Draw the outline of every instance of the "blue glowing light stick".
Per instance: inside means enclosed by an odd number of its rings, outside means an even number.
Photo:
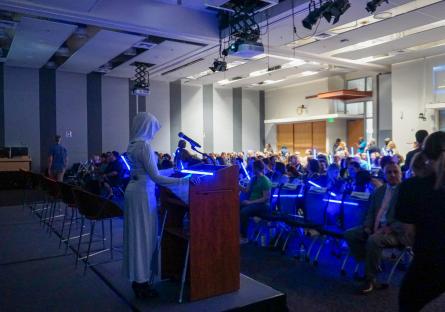
[[[321,186],[317,184],[312,181],[308,180],[308,183],[318,188],[321,188]]]
[[[212,176],[215,174],[212,172],[198,171],[192,170],[184,169],[179,172],[184,173],[186,173],[200,175],[205,175]]]
[[[368,149],[367,154],[367,160],[369,168],[370,171],[371,169],[371,164],[370,153]]]
[[[323,201],[329,201],[327,202],[337,203],[341,204],[342,202],[343,201],[331,199],[327,200],[329,199],[323,199]],[[358,203],[352,202],[344,202],[345,205],[358,206]]]
[[[127,161],[123,155],[120,156],[123,161],[125,164],[128,170],[132,170],[131,169]]]
[[[245,174],[249,181],[251,180],[251,179],[248,173],[244,164],[245,163],[241,163],[241,165]]]

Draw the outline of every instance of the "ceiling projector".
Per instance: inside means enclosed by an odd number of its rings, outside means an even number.
[[[132,94],[136,96],[148,96],[150,93],[150,89],[148,88],[140,87],[136,87],[132,89]]]
[[[245,59],[249,59],[264,53],[264,48],[263,44],[259,42],[247,41],[238,39],[228,47],[228,54],[233,56],[238,57]]]

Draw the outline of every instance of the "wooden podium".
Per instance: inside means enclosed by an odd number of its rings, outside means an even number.
[[[238,166],[224,167],[220,166],[200,165],[198,169],[213,172],[213,176],[203,176],[197,185],[190,185],[189,194],[189,206],[176,197],[172,192],[165,188],[161,188],[161,206],[167,213],[161,249],[162,255],[162,278],[171,278],[180,280],[185,268],[184,281],[189,287],[191,301],[236,291],[240,288],[240,266],[239,225]],[[190,223],[189,231],[185,232],[183,228],[183,217],[187,211],[189,215]],[[186,265],[187,255],[189,260]]]

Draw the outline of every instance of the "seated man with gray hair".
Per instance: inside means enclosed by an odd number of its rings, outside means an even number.
[[[378,271],[379,264],[383,249],[389,247],[396,247],[402,245],[409,245],[408,238],[402,230],[402,224],[395,219],[395,208],[398,196],[398,192],[402,177],[400,167],[394,163],[389,163],[384,168],[384,172],[386,184],[379,187],[371,194],[370,203],[365,221],[363,226],[356,227],[346,231],[344,236],[350,248],[351,253],[356,259],[365,261],[365,281],[359,291],[362,294],[366,294],[376,289],[385,289],[387,285],[379,284],[376,279]]]

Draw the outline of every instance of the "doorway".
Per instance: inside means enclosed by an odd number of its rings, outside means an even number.
[[[355,148],[358,141],[360,137],[364,137],[364,120],[362,119],[357,119],[353,120],[348,120],[347,123],[347,145]]]

